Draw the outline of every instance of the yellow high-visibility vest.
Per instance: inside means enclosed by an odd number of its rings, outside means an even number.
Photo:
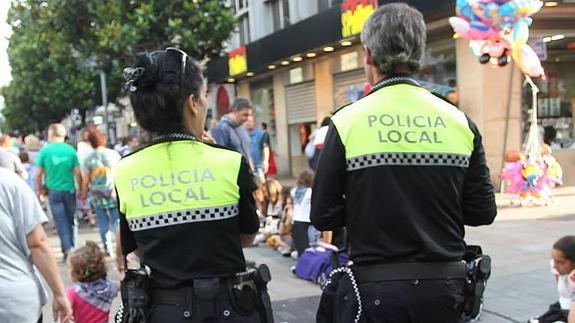
[[[474,135],[470,129],[466,116],[456,108],[422,88],[407,84],[397,84],[384,87],[346,107],[338,112],[332,119],[345,149],[348,171],[383,165],[407,165],[467,167],[474,147]]]
[[[238,215],[239,191],[237,181],[241,163],[241,153],[214,147],[195,141],[186,140],[184,141],[174,141],[155,144],[122,159],[115,170],[115,185],[118,193],[120,211],[125,215],[131,230],[136,231],[178,224],[218,220],[234,217]]]

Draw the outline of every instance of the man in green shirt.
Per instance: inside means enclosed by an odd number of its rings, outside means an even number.
[[[47,186],[49,203],[57,229],[61,244],[61,248],[65,259],[70,249],[76,245],[77,225],[75,217],[76,199],[76,190],[75,179],[81,184],[81,173],[79,167],[79,163],[76,152],[71,146],[64,142],[66,135],[66,128],[61,124],[51,124],[48,129],[48,138],[49,144],[41,149],[35,162],[38,167],[36,178],[36,184],[38,197],[42,200],[45,198],[42,188],[42,182]]]

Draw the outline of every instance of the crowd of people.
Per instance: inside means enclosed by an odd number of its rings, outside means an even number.
[[[266,265],[248,266],[243,248],[266,243],[283,255],[299,258],[294,274],[313,280],[301,264],[328,250],[349,252],[349,262],[330,264],[336,272],[325,283],[316,319],[320,322],[460,322],[465,315],[474,319],[481,310],[481,298],[490,270],[491,259],[476,250],[471,260],[464,257],[473,250],[464,242],[464,227],[492,224],[498,211],[479,131],[470,119],[450,103],[431,94],[410,76],[419,68],[426,40],[426,24],[420,12],[404,3],[391,3],[380,7],[367,19],[361,35],[366,75],[372,87],[365,97],[338,112],[317,131],[308,153],[311,168],[301,172],[294,187],[284,187],[274,177],[276,170],[269,138],[264,126],[258,130],[249,99],[236,98],[227,113],[206,132],[207,88],[200,64],[177,47],[137,54],[134,64],[124,69],[129,98],[139,125],[154,137],[136,150],[137,141],[129,138],[112,149],[107,148],[105,135],[95,126],[87,126],[75,148],[66,142],[67,132],[62,124],[50,124],[45,143],[30,135],[12,147],[12,138],[0,136],[0,322],[40,322],[47,294],[38,276],[42,275],[52,291],[54,319],[64,322],[104,322],[109,319],[111,303],[121,289],[124,310],[119,311],[122,322],[238,322],[274,322],[267,284],[272,278]],[[553,245],[551,256],[560,301],[532,322],[575,321],[575,236],[565,236]],[[66,292],[43,226],[48,220],[41,206],[43,202],[55,225],[72,285]],[[96,215],[102,245],[89,241],[80,247],[77,241],[77,208]],[[107,278],[106,258],[114,252],[124,277],[120,284]],[[131,268],[127,258],[135,253],[142,260],[140,268]],[[414,120],[394,128],[394,121]]]

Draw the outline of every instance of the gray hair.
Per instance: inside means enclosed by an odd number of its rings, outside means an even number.
[[[49,125],[48,132],[54,137],[61,138],[65,138],[67,134],[66,128],[62,124],[58,123],[54,123]]]
[[[248,108],[249,109],[253,108],[252,107],[251,101],[245,98],[243,98],[239,97],[234,99],[230,107],[230,112],[233,112]]]
[[[381,74],[387,74],[395,72],[398,67],[406,67],[412,72],[417,71],[421,66],[420,61],[425,48],[426,38],[426,26],[422,14],[416,9],[404,3],[391,3],[380,7],[369,17],[364,26],[361,35],[361,43],[371,50],[373,64]]]

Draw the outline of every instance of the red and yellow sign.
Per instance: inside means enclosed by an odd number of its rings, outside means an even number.
[[[342,25],[342,37],[344,38],[359,34],[362,30],[364,24],[370,15],[374,12],[377,7],[377,0],[345,0],[342,4],[342,13],[341,17]]]
[[[230,76],[237,75],[243,73],[247,71],[247,62],[246,47],[240,47],[230,52],[228,55],[229,74]]]

